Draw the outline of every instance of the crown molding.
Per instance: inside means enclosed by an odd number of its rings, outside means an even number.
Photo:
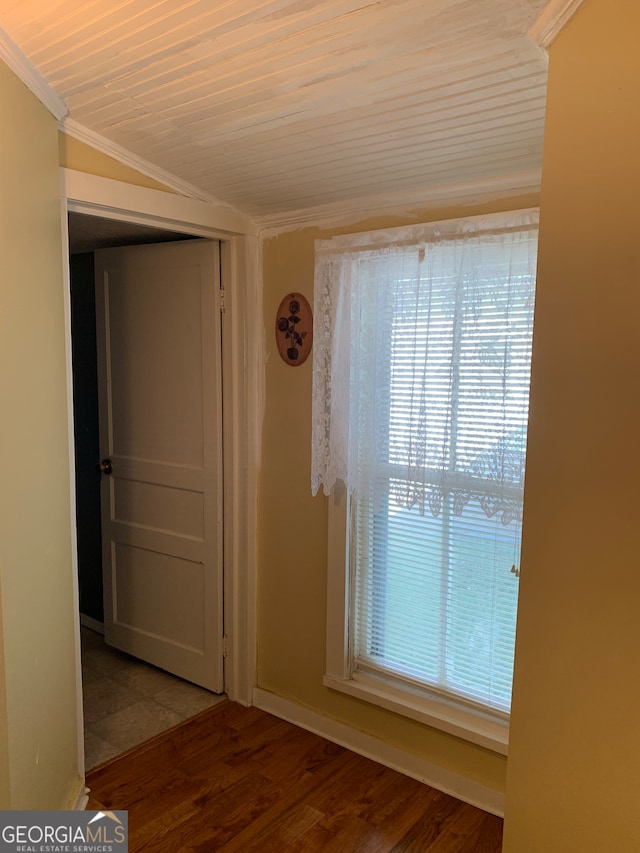
[[[85,127],[75,120],[66,116],[60,123],[60,129],[66,134],[88,145],[98,151],[152,179],[169,189],[183,196],[212,203],[220,203],[218,199],[190,183],[183,180],[106,138],[100,134]]]
[[[450,184],[366,197],[343,202],[312,207],[296,211],[251,217],[258,228],[261,238],[269,238],[280,233],[312,226],[323,227],[334,227],[348,225],[379,215],[395,214],[406,218],[427,210],[451,204],[462,206],[484,203],[497,199],[539,192],[541,184],[541,169],[522,172],[454,184]]]
[[[585,0],[550,0],[542,12],[530,28],[528,34],[532,41],[546,51],[582,5]]]
[[[0,57],[6,64],[59,122],[69,112],[66,105],[2,28],[0,28]]]

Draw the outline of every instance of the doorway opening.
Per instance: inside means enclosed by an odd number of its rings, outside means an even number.
[[[104,618],[100,505],[100,473],[96,466],[100,458],[96,340],[96,312],[94,278],[94,251],[99,249],[199,239],[194,235],[174,232],[144,225],[71,212],[68,219],[71,298],[71,330],[73,377],[78,575],[82,646],[85,764],[88,769],[219,701],[220,697],[106,645],[102,636]]]

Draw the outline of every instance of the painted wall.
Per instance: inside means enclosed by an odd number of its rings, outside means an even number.
[[[9,759],[9,733],[7,713],[7,693],[6,676],[4,662],[4,634],[2,620],[2,603],[1,574],[0,570],[0,808],[6,807],[11,801],[11,793]],[[2,565],[0,554],[0,566]]]
[[[506,808],[505,853],[579,853],[640,850],[640,735],[637,716],[640,705],[640,562],[638,556],[640,456],[637,449],[640,430],[640,260],[638,231],[640,187],[640,56],[636,37],[640,29],[640,7],[635,0],[587,0],[551,49],[547,119],[541,200],[541,223],[520,602]]]
[[[121,163],[115,159],[68,135],[63,132],[59,132],[59,166],[90,174],[121,181],[134,185],[168,192],[172,192],[167,187],[144,175],[132,168]]]
[[[323,687],[326,630],[327,499],[320,495],[312,499],[310,487],[311,398],[312,358],[299,367],[287,367],[278,355],[275,339],[276,312],[283,297],[291,291],[301,291],[313,305],[314,239],[325,239],[337,233],[352,232],[403,224],[408,221],[428,221],[513,208],[536,206],[538,197],[527,197],[473,207],[423,211],[412,217],[378,219],[339,229],[308,228],[302,231],[285,233],[265,241],[263,261],[264,281],[264,320],[266,332],[266,398],[258,504],[258,685],[284,698],[370,734],[423,759],[502,793],[505,783],[505,759],[489,751],[407,719]]]
[[[75,615],[71,558],[67,400],[58,169],[58,137],[56,121],[5,65],[0,62],[0,103],[4,120],[0,122],[0,257],[3,263],[0,284],[0,442],[3,449],[0,482],[0,564],[3,630],[2,634],[6,719],[0,711],[0,754],[8,752],[8,763],[0,780],[0,803],[3,808],[64,808],[75,802],[82,781],[78,778],[75,659]]]

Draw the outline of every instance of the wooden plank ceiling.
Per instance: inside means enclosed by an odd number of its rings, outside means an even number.
[[[64,101],[72,120],[257,219],[386,194],[428,192],[448,185],[540,170],[546,82],[546,58],[526,34],[548,0],[243,0],[0,0],[0,26]]]

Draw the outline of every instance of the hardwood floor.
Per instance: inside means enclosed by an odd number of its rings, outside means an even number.
[[[153,853],[257,851],[264,853],[361,853],[409,853],[497,853],[501,850],[502,820],[259,710],[226,701],[87,774],[87,782],[91,792],[88,809],[124,809],[129,811],[129,850]]]

